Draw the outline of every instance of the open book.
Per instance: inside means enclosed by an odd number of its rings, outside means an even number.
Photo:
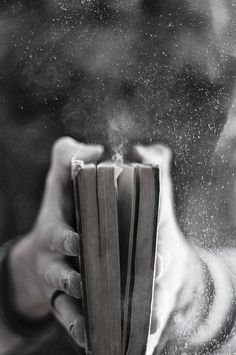
[[[78,232],[80,236],[80,270],[82,278],[83,296],[83,304],[86,322],[86,340],[87,346],[86,353],[96,355],[145,355],[151,324],[151,315],[154,287],[157,239],[157,227],[159,192],[159,173],[157,168],[151,166],[139,164],[131,164],[123,165],[111,163],[86,164],[75,159],[72,162],[72,174],[74,185]]]

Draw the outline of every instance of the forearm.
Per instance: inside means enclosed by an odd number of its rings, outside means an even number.
[[[195,272],[189,280],[190,287],[187,287],[184,296],[188,301],[181,310],[172,315],[170,322],[170,326],[163,335],[162,344],[165,344],[164,349],[159,353],[170,354],[179,354],[180,351],[186,351],[187,354],[206,354],[212,352],[221,354],[222,347],[230,349],[229,355],[236,349],[236,336],[235,332],[236,308],[235,292],[236,286],[236,249],[233,250],[225,250],[220,253],[207,252],[202,250],[198,250],[199,258],[199,262],[195,267]],[[225,349],[222,354],[226,354]],[[164,347],[160,346],[160,349]]]

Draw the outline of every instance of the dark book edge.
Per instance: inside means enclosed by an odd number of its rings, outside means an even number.
[[[97,181],[98,203],[99,220],[101,252],[106,255],[101,256],[101,268],[103,277],[105,281],[103,289],[103,303],[107,302],[105,307],[106,313],[102,314],[103,320],[103,326],[107,331],[104,335],[104,344],[106,344],[101,355],[108,354],[121,355],[121,299],[120,276],[120,265],[119,242],[118,208],[117,201],[117,179],[120,173],[114,164],[106,163],[102,163],[97,166]],[[104,294],[104,287],[109,294]],[[113,275],[111,278],[110,271]],[[113,282],[113,287],[110,286]]]
[[[135,169],[130,165],[121,165],[123,169],[118,181],[118,209],[119,231],[121,272],[122,296],[122,354],[125,354],[129,335],[130,313],[131,302],[130,295],[132,292],[132,257],[134,246],[134,232],[136,204],[136,178]]]
[[[81,199],[79,185],[79,180],[82,169],[84,165],[83,161],[75,159],[72,159],[71,166],[71,174],[73,182],[74,196],[75,201],[76,219],[77,230],[79,237],[79,267],[82,281],[81,285],[82,289],[82,304],[83,312],[85,320],[85,351],[87,355],[92,355],[91,342],[89,327],[88,307],[87,298],[86,279],[85,274],[84,259],[84,255],[83,238],[81,238],[82,232],[82,217],[80,213],[81,209]]]
[[[125,355],[128,349],[130,336],[131,332],[131,326],[132,304],[132,299],[134,287],[135,279],[135,261],[136,249],[137,235],[138,223],[140,195],[140,178],[139,174],[137,170],[137,166],[135,163],[133,166],[134,170],[135,184],[135,206],[134,204],[135,212],[134,210],[133,240],[130,258],[131,258],[130,263],[130,285],[128,285],[129,294],[128,299],[128,307],[127,328],[127,336],[124,351],[124,355]]]
[[[154,213],[153,234],[153,242],[152,249],[153,253],[151,259],[151,266],[153,271],[152,284],[152,291],[151,291],[149,303],[147,304],[148,308],[147,311],[149,315],[149,318],[147,326],[148,328],[148,332],[147,341],[143,350],[143,354],[145,355],[146,352],[148,348],[148,341],[151,329],[151,325],[153,313],[153,303],[155,294],[154,290],[155,286],[155,281],[157,270],[157,258],[158,236],[158,226],[159,212],[160,190],[160,177],[159,173],[160,173],[159,169],[157,166],[153,166],[154,182],[154,189],[156,198],[155,200]]]
[[[137,175],[137,179],[140,180],[139,187],[139,211],[137,211],[138,215],[138,226],[136,236],[136,243],[134,257],[132,261],[134,266],[134,283],[132,296],[130,333],[130,338],[128,343],[127,354],[131,355],[134,353],[138,355],[144,355],[146,352],[147,341],[149,333],[150,323],[150,315],[152,298],[154,275],[154,265],[156,250],[156,232],[157,228],[159,187],[156,182],[157,174],[153,171],[153,167],[149,167],[152,171],[151,180],[152,178],[152,186],[149,191],[149,196],[154,198],[152,202],[153,206],[150,211],[152,211],[150,216],[153,226],[149,228],[147,224],[148,231],[146,232],[152,234],[151,246],[150,244],[148,249],[152,251],[147,256],[150,260],[150,266],[149,268],[150,272],[148,276],[137,274],[136,267],[140,264],[137,264],[137,257],[142,259],[144,256],[140,250],[140,246],[144,241],[144,235],[145,231],[140,232],[139,227],[142,231],[143,224],[141,222],[145,215],[140,212],[143,207],[143,202],[141,202],[145,194],[145,184],[142,183],[143,179],[143,175],[145,175],[145,169],[149,169],[147,165],[138,164],[136,165]],[[142,301],[142,297],[145,297],[145,306],[142,311],[144,319],[137,322],[137,320],[140,316],[138,312],[138,304]],[[142,281],[140,277],[146,279],[146,286],[142,285]],[[144,216],[141,218],[140,213]],[[145,264],[147,269],[147,264]]]

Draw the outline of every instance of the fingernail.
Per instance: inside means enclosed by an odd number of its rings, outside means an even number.
[[[66,231],[65,234],[64,244],[64,248],[67,253],[72,256],[77,256],[79,251],[79,235],[76,233],[72,231]]]
[[[85,331],[84,322],[82,320],[79,320],[72,322],[69,328],[72,335],[81,346],[83,346],[85,342]]]
[[[69,287],[71,295],[75,297],[76,298],[81,298],[82,291],[81,282],[81,278],[79,274],[75,272],[74,276],[70,279],[70,285]]]

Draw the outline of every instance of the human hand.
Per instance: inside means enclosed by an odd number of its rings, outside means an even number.
[[[53,146],[51,166],[47,177],[45,190],[41,207],[37,220],[33,229],[28,235],[15,245],[10,255],[10,270],[14,286],[16,305],[20,313],[31,318],[39,318],[52,311],[69,332],[79,345],[84,346],[84,335],[83,318],[77,299],[81,297],[81,283],[80,274],[72,268],[66,260],[66,256],[78,256],[79,235],[73,231],[71,225],[74,210],[72,182],[70,178],[70,166],[71,160],[75,155],[80,159],[86,162],[98,161],[104,151],[100,145],[87,145],[79,143],[73,139],[65,137],[58,140]],[[64,291],[55,300],[53,310],[49,301],[56,290]]]
[[[151,335],[149,339],[146,355],[151,355],[156,347],[159,343],[164,330],[173,312],[181,311],[191,300],[191,296],[199,275],[199,271],[200,260],[186,240],[178,224],[175,213],[172,181],[170,173],[171,157],[171,150],[166,146],[159,144],[150,146],[135,146],[135,155],[138,160],[144,163],[153,164],[158,166],[160,170],[160,198],[159,207],[157,263],[155,285],[153,309],[151,329]]]

